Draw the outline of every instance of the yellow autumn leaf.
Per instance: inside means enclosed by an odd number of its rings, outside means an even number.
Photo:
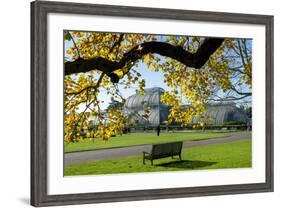
[[[73,51],[74,50],[70,49],[65,52],[69,55],[71,55]]]
[[[125,72],[121,69],[117,69],[119,70],[115,70],[114,73],[115,74],[119,77],[123,77],[124,73]]]

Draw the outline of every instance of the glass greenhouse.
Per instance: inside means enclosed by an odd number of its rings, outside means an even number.
[[[128,115],[131,123],[140,125],[145,126],[156,126],[164,124],[163,122],[167,120],[169,112],[169,107],[161,102],[160,98],[164,91],[162,88],[157,87],[145,89],[145,94],[143,95],[135,94],[127,98],[124,109],[124,114]],[[210,104],[205,112],[205,116],[211,118],[208,123],[218,125],[234,122],[241,123],[247,123],[249,119],[244,111],[236,107],[235,103],[222,103],[218,104]],[[199,119],[192,119],[192,123],[196,123]]]

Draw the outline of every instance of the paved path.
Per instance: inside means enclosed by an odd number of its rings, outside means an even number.
[[[117,158],[124,157],[132,155],[137,155],[142,154],[142,151],[150,151],[151,149],[151,145],[142,145],[138,146],[126,147],[119,148],[103,149],[99,150],[85,151],[81,152],[65,153],[64,156],[64,161],[65,165],[70,164],[75,164],[85,162],[96,161],[105,160],[109,160]],[[241,140],[242,139],[248,138],[252,135],[245,133],[238,132],[240,133],[230,133],[228,137],[220,138],[216,138],[204,140],[192,141],[187,141],[183,143],[183,147],[190,147],[208,145],[208,144],[223,143]]]

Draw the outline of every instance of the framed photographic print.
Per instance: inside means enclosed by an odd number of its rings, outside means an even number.
[[[36,1],[31,3],[31,200],[32,206],[44,206],[185,197],[245,193],[266,192],[273,191],[273,16],[148,8],[72,3]]]

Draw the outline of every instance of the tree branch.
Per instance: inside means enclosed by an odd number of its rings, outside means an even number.
[[[109,52],[112,52],[115,47],[118,46],[119,47],[122,40],[124,36],[123,32],[122,35],[121,33],[117,41],[115,41],[111,48]]]
[[[162,42],[153,41],[149,42],[145,42],[134,47],[124,55],[120,61],[111,61],[101,57],[95,57],[87,60],[80,58],[72,62],[66,62],[64,65],[65,71],[65,75],[69,75],[79,73],[84,73],[95,69],[103,72],[110,77],[113,82],[116,83],[120,80],[119,79],[116,74],[112,73],[116,70],[122,68],[128,64],[142,58],[145,54],[153,53],[172,58],[182,63],[187,66],[195,68],[201,68],[209,58],[220,46],[224,39],[220,38],[207,38],[203,43],[198,49],[196,53],[191,53],[185,50],[179,46],[174,46],[168,43]]]
[[[246,95],[250,96],[253,94],[250,92],[240,92],[233,86],[230,88],[235,92],[240,95]]]
[[[229,67],[228,69],[232,71],[239,72],[241,74],[247,74],[242,70],[240,69],[244,66],[238,66],[236,67]]]
[[[233,101],[235,101],[243,99],[252,95],[243,95],[245,96],[237,97],[231,96],[224,98],[217,99],[211,98],[208,99],[208,101],[224,102]]]
[[[78,56],[79,60],[81,57],[80,52],[73,37],[70,32],[68,32],[75,47],[77,51]]]
[[[83,117],[88,108],[95,102],[97,102],[97,97],[96,94],[94,94],[95,98],[90,101],[86,106],[83,112],[81,113],[80,114],[80,115],[77,121],[76,122],[75,126],[76,128]],[[97,81],[96,85],[93,87],[96,91],[99,86],[105,74],[103,73],[102,73],[99,78],[98,83]],[[97,106],[100,112],[100,108],[98,102],[97,105]],[[76,129],[75,130],[76,132]]]
[[[70,95],[76,95],[81,93],[85,91],[86,90],[93,89],[91,88],[96,88],[96,84],[94,85],[90,85],[86,87],[76,91],[70,92],[65,91],[65,93],[64,91],[65,95],[69,96]]]

